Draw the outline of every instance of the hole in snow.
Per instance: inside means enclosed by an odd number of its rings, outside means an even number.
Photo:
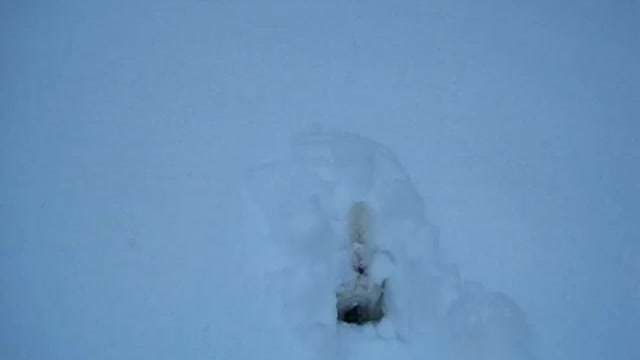
[[[370,288],[354,288],[344,289],[337,293],[337,320],[348,324],[363,325],[370,323],[377,323],[385,316],[384,307],[384,283],[381,285],[375,285]]]

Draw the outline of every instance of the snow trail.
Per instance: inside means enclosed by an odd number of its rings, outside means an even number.
[[[299,356],[310,359],[457,359],[531,359],[530,333],[523,313],[508,297],[485,290],[480,284],[462,281],[455,265],[446,262],[438,252],[438,231],[425,217],[424,202],[404,168],[389,149],[374,141],[352,134],[323,131],[294,136],[290,158],[258,167],[248,174],[246,188],[250,206],[256,210],[253,214],[275,250],[270,259],[264,261],[266,297],[284,332],[300,347]],[[349,317],[356,320],[360,316],[376,320],[350,324],[337,320]]]

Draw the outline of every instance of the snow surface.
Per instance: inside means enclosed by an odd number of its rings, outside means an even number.
[[[87,0],[0,1],[0,359],[297,359],[329,356],[347,359],[390,355],[418,359],[537,355],[541,359],[640,359],[640,226],[640,125],[639,10],[637,1],[369,1]],[[372,269],[376,279],[389,279],[389,315],[378,327],[356,328],[335,324],[335,285],[344,275],[344,213],[353,199],[364,199],[374,206],[373,233],[379,246]]]
[[[404,168],[390,150],[378,143],[355,135],[325,131],[317,131],[295,137],[289,159],[267,164],[251,172],[247,181],[248,196],[262,216],[258,221],[264,230],[255,237],[264,237],[276,246],[278,255],[268,260],[263,256],[267,299],[264,304],[269,314],[277,314],[282,330],[306,351],[295,356],[306,359],[387,359],[391,358],[478,359],[534,359],[533,338],[522,310],[506,296],[489,292],[479,284],[466,284],[439,253],[437,233],[425,217],[423,201]],[[385,282],[385,316],[380,323],[360,326],[336,322],[336,293],[350,271],[350,246],[347,225],[351,205],[360,202],[367,203],[373,214],[370,227],[373,256],[370,262],[375,283]],[[257,225],[249,223],[246,227],[257,229]]]

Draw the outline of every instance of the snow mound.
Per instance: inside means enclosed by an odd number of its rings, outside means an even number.
[[[298,355],[308,359],[411,358],[456,359],[477,358],[486,354],[508,354],[510,359],[520,359],[519,354],[528,353],[528,329],[522,313],[508,298],[477,290],[461,281],[455,266],[446,264],[438,253],[438,237],[436,229],[426,220],[424,202],[405,169],[390,150],[375,141],[351,134],[318,131],[294,137],[289,158],[252,169],[247,176],[246,189],[253,217],[262,231],[258,238],[270,242],[272,249],[261,258],[265,279],[265,299],[287,337],[301,350]],[[355,306],[380,306],[381,311],[373,322],[354,321],[362,326],[337,321]],[[366,212],[366,221],[359,219],[354,232],[354,208]]]

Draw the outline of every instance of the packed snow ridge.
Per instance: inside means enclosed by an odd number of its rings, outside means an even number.
[[[530,328],[521,309],[506,295],[485,289],[481,284],[462,280],[455,266],[438,253],[438,230],[426,219],[424,202],[406,171],[390,150],[375,141],[351,134],[323,131],[294,136],[289,158],[260,166],[248,174],[246,190],[251,217],[263,231],[256,241],[267,241],[271,250],[264,253],[264,300],[272,315],[267,317],[281,325],[282,330],[297,346],[295,359],[535,359]]]

